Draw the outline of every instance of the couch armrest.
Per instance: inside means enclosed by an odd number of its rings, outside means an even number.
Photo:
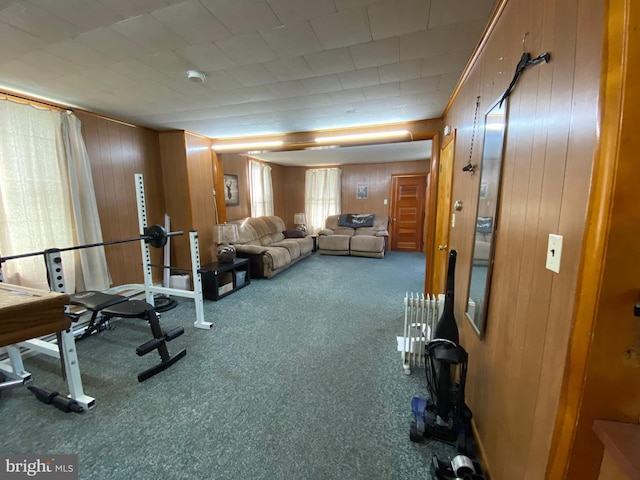
[[[331,229],[323,229],[318,232],[318,235],[333,235],[334,233],[335,232]]]
[[[388,231],[386,230],[380,230],[375,233],[375,236],[379,236],[388,237],[389,235]]]

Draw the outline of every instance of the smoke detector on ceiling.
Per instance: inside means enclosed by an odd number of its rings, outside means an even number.
[[[195,83],[203,83],[205,78],[205,74],[194,70],[191,70],[187,72],[187,78],[191,81]]]

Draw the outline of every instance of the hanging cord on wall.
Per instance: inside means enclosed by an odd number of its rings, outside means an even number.
[[[478,113],[480,104],[480,96],[477,96],[476,105],[474,116],[472,131],[470,146],[468,164],[461,169],[465,172],[471,172],[472,176],[475,172],[475,166],[471,163],[473,151],[475,136],[477,128]]]

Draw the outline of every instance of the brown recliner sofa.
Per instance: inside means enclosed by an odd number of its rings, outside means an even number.
[[[282,218],[275,216],[264,216],[260,217],[250,217],[230,222],[238,225],[238,241],[233,243],[238,258],[248,258],[250,262],[251,278],[270,278],[311,254],[313,250],[313,238],[309,235],[305,235],[300,232],[287,230]]]
[[[383,258],[386,252],[388,235],[388,217],[383,215],[361,214],[341,214],[327,217],[324,229],[320,230],[317,237],[318,247],[318,253],[326,255],[345,255],[379,258]]]

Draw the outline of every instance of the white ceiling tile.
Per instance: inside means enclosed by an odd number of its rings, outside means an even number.
[[[233,34],[240,34],[276,26],[281,24],[265,0],[201,0],[201,3],[214,14],[219,21]]]
[[[264,86],[256,86],[254,87],[244,87],[239,90],[242,95],[250,102],[259,102],[263,101],[272,100],[276,97]]]
[[[108,27],[103,27],[79,35],[74,39],[78,42],[96,51],[101,54],[120,60],[124,60],[141,57],[150,53],[148,49],[144,47],[112,29]]]
[[[207,72],[206,74],[205,83],[207,87],[214,91],[223,91],[241,88],[243,87],[243,84],[224,71],[214,71],[212,72]],[[186,73],[185,76],[186,79]]]
[[[82,29],[63,19],[53,16],[48,12],[32,4],[25,2],[15,2],[15,3],[0,11],[0,21],[7,23],[23,31],[50,42],[56,42],[66,38],[70,38],[82,32]]]
[[[109,65],[109,68],[130,78],[139,82],[145,83],[150,82],[158,82],[167,78],[165,75],[159,71],[138,60],[128,60],[130,61],[120,62]]]
[[[295,80],[304,78],[313,77],[313,72],[302,57],[294,57],[292,58],[281,59],[263,63],[264,67],[279,81]]]
[[[337,92],[332,92],[328,93],[329,96],[335,104],[339,105],[362,101],[366,100],[363,90],[360,88],[353,88],[355,89],[344,90]]]
[[[319,93],[324,93],[343,90],[343,88],[336,74],[319,76],[299,80],[307,91],[312,94]]]
[[[443,74],[455,74],[459,77],[469,59],[469,52],[456,52],[433,56],[422,59],[422,65],[421,76],[427,76]]]
[[[363,7],[375,3],[379,2],[381,0],[333,0],[337,10],[340,11],[357,7]]]
[[[400,60],[409,60],[419,58],[423,58],[441,53],[444,49],[448,49],[453,39],[454,32],[451,27],[440,27],[419,32],[407,34],[400,37]]]
[[[395,82],[382,85],[377,85],[368,87],[364,87],[363,90],[366,100],[373,100],[382,98],[386,98],[399,96],[400,92],[400,86],[399,82]]]
[[[407,34],[425,29],[428,25],[430,0],[386,0],[381,2],[373,4],[367,7],[370,21],[372,34],[374,39],[380,39]]]
[[[439,76],[434,76],[430,77],[425,77],[412,80],[401,81],[401,95],[405,95],[415,93],[421,93],[436,90],[439,82]]]
[[[269,4],[279,19],[284,24],[292,24],[301,21],[312,19],[335,11],[334,5],[332,0],[267,0]]]
[[[257,32],[253,32],[235,36],[217,41],[216,45],[223,51],[233,60],[240,65],[245,65],[264,62],[277,59],[278,57]]]
[[[307,62],[316,75],[325,75],[337,73],[354,70],[355,66],[350,52],[348,48],[344,47],[344,48],[333,49],[306,55],[304,57]]]
[[[139,86],[139,82],[136,81],[127,76],[113,70],[107,67],[98,67],[83,73],[85,75],[89,78],[97,82],[102,83],[110,87],[117,87],[122,90],[137,90]]]
[[[273,51],[281,58],[298,56],[320,51],[322,48],[309,23],[305,21],[293,24],[280,26],[267,29],[260,30],[260,34]]]
[[[210,82],[207,78],[204,83],[199,83],[193,82],[185,78],[172,77],[170,78],[161,78],[158,83],[168,90],[162,97],[163,104],[168,98],[180,98],[184,103],[173,106],[174,109],[187,108],[188,104],[186,98],[190,98],[196,96],[200,96],[204,94],[211,93]]]
[[[393,97],[385,98],[385,106],[389,107],[389,108],[410,106],[416,104],[418,100],[418,94],[408,94],[410,95],[397,96]]]
[[[330,49],[350,46],[372,40],[367,13],[364,8],[356,8],[331,14],[311,20],[311,24],[320,42],[324,49]]]
[[[458,74],[444,74],[440,76],[437,89],[439,90],[451,92],[456,86],[460,75]]]
[[[465,22],[473,20],[481,20],[485,26],[489,18],[494,4],[494,0],[430,0],[431,6],[428,28]]]
[[[227,106],[237,104],[245,104],[247,102],[247,98],[242,94],[242,88],[238,89],[221,92],[217,92],[210,94],[208,98],[209,98],[216,103],[222,106]],[[245,109],[244,105],[242,106],[243,110]]]
[[[29,33],[20,30],[10,25],[4,23],[0,23],[0,45],[2,45],[2,54],[6,54],[9,59],[31,51],[44,47],[46,43],[44,40]]]
[[[85,69],[117,62],[117,59],[104,54],[101,54],[78,41],[69,39],[47,46],[46,51],[72,62],[85,67]]]
[[[193,65],[183,58],[172,52],[163,52],[146,55],[138,60],[156,70],[163,72],[168,77],[187,78],[187,71],[193,68]]]
[[[196,0],[192,0],[186,2],[180,3],[156,10],[151,15],[157,19],[173,31],[190,44],[195,45],[200,43],[211,42],[232,36],[232,35],[213,15],[210,11],[203,6]]]
[[[156,52],[179,49],[188,46],[187,42],[172,31],[151,15],[146,14],[124,20],[114,24],[112,28],[116,31],[136,42],[146,47],[152,52]]]
[[[452,41],[448,44],[450,52],[451,51],[463,50],[468,51],[470,55],[477,44],[478,44],[486,24],[480,21],[475,21],[456,24],[450,27],[452,31]]]
[[[297,80],[289,81],[274,83],[276,84],[267,85],[267,89],[277,98],[297,97],[305,95],[308,93],[301,82]]]
[[[69,74],[75,74],[80,73],[86,70],[86,67],[69,61],[45,51],[38,51],[36,52],[32,52],[22,56],[21,59],[24,62],[40,68],[46,71],[48,77],[53,78],[63,76]]]
[[[65,20],[79,27],[80,31],[87,31],[114,23],[125,18],[112,9],[97,0],[30,0],[30,2],[36,5],[49,13]]]
[[[255,65],[246,65],[235,67],[225,70],[226,74],[227,73],[240,82],[243,86],[255,86],[268,84],[277,82],[275,78],[262,64],[257,64]]]
[[[390,64],[398,62],[400,58],[399,45],[399,39],[396,37],[364,43],[349,47],[353,60],[357,69]]]
[[[345,72],[338,74],[338,78],[345,89],[375,85],[380,84],[378,69],[374,67],[350,72]]]
[[[223,70],[232,67],[237,66],[237,63],[231,59],[215,44],[209,42],[204,44],[193,45],[177,51],[176,53],[187,60],[198,70],[210,71]]]
[[[421,58],[416,60],[411,60],[383,66],[378,68],[381,83],[389,83],[398,81],[414,79],[420,77],[422,68],[423,61]]]
[[[149,13],[157,9],[160,9],[167,6],[168,2],[165,0],[137,0],[133,1],[129,0],[100,0],[101,3],[107,6],[121,15],[126,18],[146,13]]]

